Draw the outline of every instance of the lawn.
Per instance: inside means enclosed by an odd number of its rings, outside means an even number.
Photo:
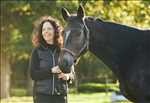
[[[67,97],[69,97],[68,100],[69,98],[69,103],[110,103],[110,94],[106,95],[108,94],[102,93],[93,93],[85,94],[81,93],[83,94],[71,94]]]
[[[111,103],[110,99],[110,95],[112,94],[108,93],[110,94],[102,93],[84,93],[79,94],[69,94],[68,98],[69,102],[70,103]],[[6,100],[5,98],[5,100],[1,100],[1,103],[33,103],[32,101],[32,97],[10,97],[10,98]],[[130,103],[128,102],[118,102],[121,103]]]

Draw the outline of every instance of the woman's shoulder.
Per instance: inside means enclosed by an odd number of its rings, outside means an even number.
[[[35,52],[36,52],[43,49],[44,48],[40,45],[38,46],[33,48],[32,51]]]
[[[36,54],[40,49],[39,47],[34,47],[32,50],[32,54]]]

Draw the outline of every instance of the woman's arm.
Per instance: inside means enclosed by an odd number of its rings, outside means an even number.
[[[33,49],[31,57],[30,64],[29,65],[31,78],[34,80],[39,80],[46,79],[50,78],[51,73],[52,75],[51,68],[41,69],[40,70],[39,62],[39,58],[37,53],[37,49]]]

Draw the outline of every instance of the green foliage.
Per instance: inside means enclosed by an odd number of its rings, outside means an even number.
[[[101,0],[97,1],[91,0],[92,1],[88,1],[85,7],[86,10],[88,15],[96,16],[97,17],[102,18],[102,19],[111,21],[121,23],[132,26],[134,26],[142,28],[150,28],[150,2],[148,1],[139,0],[135,0],[131,1],[132,0],[127,1],[119,0],[113,0],[109,1],[105,0],[106,1]]]

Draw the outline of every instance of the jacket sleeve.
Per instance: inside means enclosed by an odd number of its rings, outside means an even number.
[[[51,69],[50,68],[44,69],[40,69],[39,62],[39,58],[37,53],[37,49],[35,49],[37,48],[33,49],[31,56],[30,63],[29,62],[30,75],[33,81],[34,80],[41,80],[50,78],[52,74],[51,71]]]

